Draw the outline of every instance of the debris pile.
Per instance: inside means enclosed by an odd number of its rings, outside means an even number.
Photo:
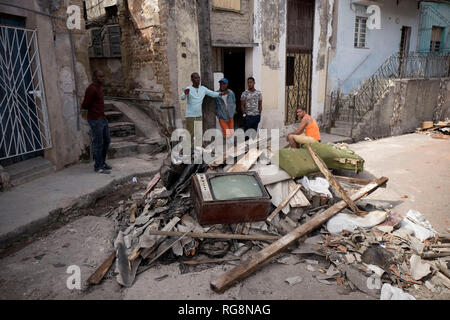
[[[434,123],[431,121],[427,121],[423,122],[422,127],[417,129],[415,133],[425,134],[435,139],[442,139],[446,140],[450,139],[450,120],[446,119],[445,121],[440,121],[436,123]]]
[[[315,151],[317,147],[304,146],[310,156],[309,162],[316,164],[315,172],[294,179],[277,165],[255,164],[258,159],[270,159],[275,155],[269,147],[263,151],[257,149],[261,139],[248,141],[225,153],[240,159],[236,164],[224,166],[225,156],[218,156],[208,164],[188,164],[175,163],[169,155],[161,169],[148,184],[145,191],[136,194],[106,215],[116,222],[117,236],[114,243],[115,251],[93,275],[89,283],[94,284],[99,282],[115,260],[116,280],[123,286],[130,287],[138,275],[159,263],[164,264],[179,262],[181,273],[201,270],[212,264],[227,263],[236,266],[211,282],[211,288],[217,292],[222,292],[256,270],[265,262],[275,257],[277,263],[290,263],[301,258],[308,264],[307,270],[313,273],[318,282],[325,284],[336,284],[350,290],[359,290],[378,298],[389,299],[413,299],[418,290],[428,290],[434,293],[450,289],[450,275],[448,269],[448,258],[450,254],[450,239],[438,234],[419,212],[411,210],[404,218],[392,210],[393,202],[361,199],[379,187],[386,187],[387,177],[371,180],[333,175]],[[198,223],[192,196],[192,179],[203,173],[226,173],[255,171],[271,197],[272,205],[264,221],[203,225]],[[302,276],[294,275],[285,280],[290,286],[299,285],[302,281]],[[320,265],[316,259],[323,260],[327,266]]]

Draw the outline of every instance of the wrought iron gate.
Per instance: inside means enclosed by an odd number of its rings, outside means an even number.
[[[31,30],[6,26],[0,26],[0,160],[30,153],[52,147],[51,143],[43,82],[40,63],[36,30]]]
[[[288,0],[287,23],[287,41],[286,64],[286,124],[290,124],[298,122],[296,110],[299,105],[307,106],[307,112],[310,112],[311,102],[312,62],[313,36],[314,0]]]

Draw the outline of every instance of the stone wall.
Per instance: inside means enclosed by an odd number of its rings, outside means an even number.
[[[253,0],[241,0],[241,8],[240,12],[234,12],[211,8],[211,37],[213,42],[230,43],[249,43],[253,42]],[[213,1],[211,0],[210,3],[212,8]]]

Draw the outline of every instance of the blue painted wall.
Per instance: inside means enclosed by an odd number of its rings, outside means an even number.
[[[334,57],[330,57],[330,63],[328,68],[329,84],[332,91],[340,88],[344,93],[348,93],[352,88],[358,88],[361,82],[371,76],[390,55],[399,51],[402,25],[411,27],[410,51],[417,51],[417,46],[420,10],[418,8],[416,0],[400,0],[397,7],[397,1],[391,0],[381,0],[381,29],[367,30],[367,48],[354,48],[354,42],[355,22],[356,16],[368,17],[371,15],[366,13],[367,7],[359,5],[351,5],[352,0],[338,0],[338,16],[336,54]]]
[[[423,52],[429,52],[430,46],[432,27],[435,26],[443,27],[444,29],[441,41],[441,51],[450,51],[450,28],[449,24],[450,20],[450,4],[439,3],[429,2],[422,3],[423,9],[421,16],[421,22],[419,36],[419,42],[418,51]],[[427,10],[426,7],[432,7]]]

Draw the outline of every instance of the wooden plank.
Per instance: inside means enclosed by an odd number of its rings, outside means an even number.
[[[133,203],[130,208],[130,223],[134,223],[136,219],[135,215],[137,208],[137,204],[135,203]]]
[[[301,188],[301,185],[297,185],[294,190],[290,193],[288,197],[284,200],[280,204],[270,215],[266,220],[266,222],[267,220],[270,224],[272,221],[279,213],[289,202]]]
[[[348,177],[344,176],[334,175],[335,179],[339,181],[340,182],[354,184],[363,186],[368,184],[372,182],[374,180],[358,178],[354,177]],[[313,177],[317,176],[324,177],[324,175],[320,172],[317,173],[309,175],[307,175]],[[386,188],[386,185],[382,185],[384,186],[380,186],[380,188]]]
[[[96,270],[89,278],[87,281],[88,284],[95,285],[99,283],[110,268],[116,256],[116,252],[114,251]]]
[[[240,260],[242,258],[238,257],[233,257],[231,258],[223,258],[211,259],[199,260],[195,260],[183,261],[183,264],[191,265],[195,265],[212,263],[216,263],[232,261]]]
[[[146,199],[150,193],[159,181],[160,179],[160,173],[158,172],[159,173],[155,174],[151,181],[148,184],[146,188],[146,190],[144,194],[144,199]]]
[[[294,196],[289,203],[291,207],[297,208],[295,207],[301,207],[310,206],[311,204],[301,190],[298,190],[298,191]],[[292,193],[297,186],[297,185],[294,180],[291,180],[287,183],[289,183],[289,192]]]
[[[243,279],[249,275],[254,271],[262,264],[282,251],[292,244],[300,238],[320,226],[347,206],[346,202],[341,200],[322,213],[314,217],[304,224],[298,227],[275,242],[265,248],[250,258],[246,260],[241,264],[230,270],[220,276],[210,284],[213,290],[220,293],[223,292],[235,283]],[[387,182],[389,178],[382,177],[371,183],[366,186],[351,196],[351,200],[355,201],[377,189],[381,185]]]
[[[363,211],[359,210],[353,202],[348,196],[344,189],[341,187],[339,183],[329,171],[328,168],[319,155],[314,152],[309,144],[305,144],[311,156],[315,163],[319,168],[322,173],[326,178],[330,184],[339,194],[342,198],[348,205],[353,212],[361,216],[363,213]]]
[[[250,149],[248,153],[236,163],[233,167],[228,170],[228,172],[247,172],[253,165],[257,160],[263,151],[256,148],[252,148],[254,149]]]
[[[266,241],[275,241],[281,238],[279,236],[261,235],[257,234],[253,235],[241,234],[235,234],[213,233],[208,233],[190,232],[187,236],[194,238],[215,239],[238,240],[243,240]],[[147,230],[148,234],[152,235],[175,236],[179,236],[183,234],[183,232],[175,231],[151,230]]]

